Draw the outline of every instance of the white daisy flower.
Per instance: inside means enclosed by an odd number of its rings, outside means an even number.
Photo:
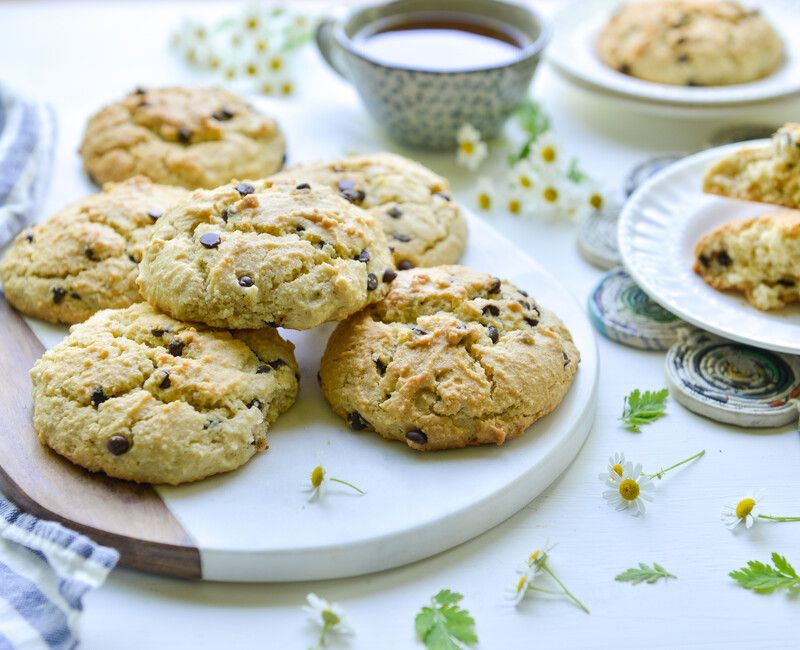
[[[264,25],[264,20],[258,4],[252,4],[246,8],[242,16],[241,25],[245,33],[253,34],[259,32]]]
[[[495,196],[495,188],[493,183],[489,177],[482,177],[477,180],[476,192],[475,196],[477,205],[481,210],[490,211],[492,208]]]
[[[525,206],[525,202],[519,192],[513,190],[507,195],[506,208],[509,213],[516,216],[522,213]]]
[[[619,480],[623,476],[625,463],[625,454],[620,452],[615,452],[608,460],[607,471],[599,474],[598,479],[604,482],[610,479],[615,481]]]
[[[313,593],[309,593],[306,598],[307,604],[302,607],[303,611],[307,613],[309,621],[320,628],[320,634],[316,648],[322,648],[325,644],[328,633],[343,634],[351,634],[352,630],[345,618],[341,607],[322,598]]]
[[[311,501],[321,499],[328,491],[330,482],[335,482],[350,488],[362,495],[367,493],[364,490],[344,480],[330,476],[318,458],[319,464],[312,469],[309,476],[309,482],[303,486],[303,490],[311,493],[308,500]]]
[[[616,479],[609,476],[606,481],[606,485],[611,489],[604,491],[603,496],[609,505],[619,511],[628,509],[634,515],[643,515],[646,509],[643,501],[652,501],[653,497],[651,493],[654,487],[649,477],[642,473],[642,466],[638,462],[635,466],[630,462],[626,462],[623,467],[623,474]]]
[[[724,506],[721,513],[721,518],[724,524],[732,531],[742,523],[748,529],[752,527],[758,520],[758,514],[763,497],[761,493],[756,494],[751,492],[735,504]]]
[[[529,161],[523,159],[514,164],[510,172],[511,184],[513,188],[522,192],[530,192],[539,183],[536,171]]]
[[[267,59],[267,71],[274,73],[278,73],[284,70],[286,63],[285,59],[280,53],[275,53]]]
[[[512,602],[515,607],[520,604],[535,580],[538,576],[540,572],[539,566],[535,565],[531,566],[526,563],[517,569],[517,573],[519,577],[515,585],[507,590],[507,599]]]
[[[551,169],[564,170],[567,164],[564,153],[560,144],[551,131],[547,131],[539,136],[531,146],[527,159],[538,168],[547,168]]]
[[[457,160],[458,164],[467,168],[471,171],[475,171],[487,156],[488,152],[487,145],[482,141],[480,132],[469,123],[465,123],[460,128],[457,134],[457,141],[458,145],[457,154]]]

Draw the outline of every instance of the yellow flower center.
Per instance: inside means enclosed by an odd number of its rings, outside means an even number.
[[[257,52],[262,53],[268,50],[268,43],[263,39],[259,39],[256,44],[256,48]]]
[[[276,57],[270,60],[270,67],[273,71],[277,71],[281,69],[283,65],[283,63],[282,59]]]
[[[617,473],[620,477],[623,475],[623,467],[618,463],[612,466],[612,470]]]
[[[206,36],[206,32],[205,28],[201,27],[199,27],[195,29],[195,35],[198,40],[204,40]]]
[[[527,577],[526,575],[522,575],[519,580],[517,584],[516,589],[517,593],[521,592],[525,586],[527,582]]]
[[[236,72],[235,68],[230,67],[232,68],[227,68],[225,72],[225,77],[228,79],[234,79],[236,76]]]
[[[485,210],[489,210],[491,206],[491,198],[489,194],[485,192],[478,194],[478,204],[481,209]]]
[[[246,66],[246,71],[249,76],[255,76],[257,72],[257,67],[255,64],[251,63]]]
[[[322,482],[324,475],[324,468],[321,466],[317,466],[312,470],[311,475],[311,483],[314,488],[318,488]]]
[[[339,624],[341,620],[339,616],[330,610],[326,609],[322,611],[322,618],[324,623],[331,627],[335,626]]]
[[[596,210],[599,210],[603,205],[603,199],[601,195],[594,192],[590,197],[589,202],[592,207]]]
[[[212,56],[209,60],[209,66],[212,70],[216,70],[220,68],[221,63],[220,59],[216,56]]]
[[[555,188],[551,187],[547,187],[544,191],[543,196],[546,201],[553,203],[557,201],[559,196],[558,192]]]
[[[197,53],[195,49],[191,48],[187,50],[186,54],[186,58],[188,62],[192,63],[196,63],[197,61]]]
[[[528,559],[530,565],[536,562],[539,558],[541,554],[541,550],[537,550],[530,554],[530,555]]]
[[[258,18],[254,17],[249,17],[246,23],[246,27],[250,30],[254,30],[258,28],[259,24]]]
[[[622,481],[619,487],[619,492],[623,499],[627,501],[633,501],[637,499],[640,494],[640,488],[638,484],[635,480],[629,478]]]
[[[543,148],[541,152],[541,157],[544,161],[548,163],[552,163],[556,158],[556,153],[555,149],[551,146],[546,146],[548,147]]]
[[[518,214],[521,209],[521,202],[517,199],[510,199],[508,203],[508,209],[510,213],[514,214]]]
[[[473,154],[475,150],[475,146],[474,142],[470,141],[463,141],[459,143],[460,150],[465,154],[469,155]]]
[[[752,511],[756,504],[755,500],[751,498],[745,498],[738,503],[735,511],[737,517],[741,519],[745,518],[750,515]]]
[[[293,86],[292,82],[288,81],[286,81],[282,83],[281,88],[281,92],[285,95],[290,95],[293,91]]]
[[[531,179],[527,176],[523,175],[520,175],[518,180],[520,185],[524,188],[528,189],[532,187],[532,183]]]
[[[273,85],[269,82],[264,82],[261,87],[261,89],[262,93],[267,94],[272,94],[274,90],[274,89]]]

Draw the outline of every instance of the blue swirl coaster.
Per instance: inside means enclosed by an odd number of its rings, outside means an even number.
[[[590,295],[588,303],[589,314],[594,325],[603,335],[610,339],[632,347],[649,350],[667,350],[677,339],[679,329],[686,326],[685,322],[663,308],[648,297],[622,268],[616,268],[606,273]]]
[[[718,421],[745,427],[777,427],[798,422],[800,399],[800,357],[762,350],[738,343],[695,329],[671,347],[666,358],[666,374],[673,396],[689,410]]]
[[[668,154],[649,159],[639,164],[631,170],[626,179],[624,185],[624,193],[626,197],[630,197],[644,182],[669,165],[678,160],[686,156],[686,154]]]
[[[613,205],[601,210],[590,213],[581,219],[578,225],[577,234],[577,241],[579,250],[584,258],[593,265],[603,269],[608,269],[619,266],[621,260],[617,240],[617,226],[620,213],[620,206]]]

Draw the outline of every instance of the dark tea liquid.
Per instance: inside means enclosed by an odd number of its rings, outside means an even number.
[[[421,13],[395,17],[378,21],[362,29],[354,39],[358,49],[371,58],[387,65],[439,71],[451,71],[498,66],[509,63],[515,59],[529,42],[525,34],[509,25],[495,21],[484,20],[478,16],[454,13]]]

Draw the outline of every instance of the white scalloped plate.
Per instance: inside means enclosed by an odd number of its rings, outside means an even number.
[[[769,101],[800,93],[800,40],[795,37],[800,31],[800,3],[795,0],[774,0],[768,3],[760,3],[760,10],[781,35],[785,46],[785,61],[781,68],[766,78],[750,83],[713,87],[693,87],[675,86],[644,81],[615,71],[601,61],[596,50],[598,36],[620,0],[581,0],[562,8],[554,18],[554,37],[546,52],[547,59],[559,73],[575,82],[642,101],[667,105],[711,108]]]
[[[692,270],[694,245],[703,234],[729,221],[762,214],[779,208],[774,206],[714,196],[702,193],[702,176],[712,162],[745,146],[764,144],[769,140],[759,140],[714,148],[683,159],[664,169],[638,189],[623,208],[618,228],[618,235],[621,257],[628,272],[649,296],[668,310],[700,328],[730,339],[763,348],[800,355],[800,305],[796,304],[783,309],[763,312],[751,306],[742,295],[731,292],[720,292],[710,287]]]

